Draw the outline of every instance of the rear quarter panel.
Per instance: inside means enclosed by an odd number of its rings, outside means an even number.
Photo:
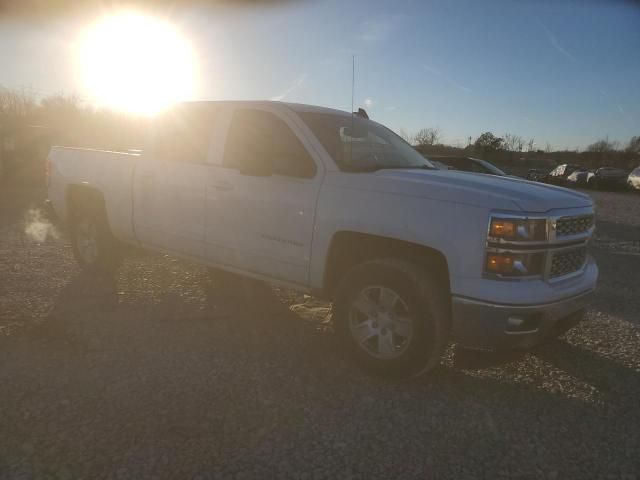
[[[69,215],[67,197],[71,185],[84,186],[95,189],[101,193],[104,198],[107,216],[112,233],[118,238],[125,241],[134,241],[135,237],[132,221],[132,176],[136,161],[139,155],[125,153],[95,150],[61,147],[53,147],[50,152],[51,172],[48,195],[58,216],[64,221],[69,221]]]

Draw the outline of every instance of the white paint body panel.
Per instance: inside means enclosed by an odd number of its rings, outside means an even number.
[[[407,170],[382,170],[372,173],[345,173],[340,170],[296,113],[309,110],[330,111],[314,107],[267,102],[224,102],[219,104],[222,112],[211,133],[211,145],[206,163],[198,164],[157,162],[144,156],[90,150],[53,147],[51,151],[52,173],[49,195],[55,209],[64,220],[66,213],[66,192],[69,185],[89,185],[103,193],[111,229],[118,238],[164,252],[302,289],[322,289],[327,256],[335,234],[344,231],[357,232],[396,239],[430,247],[442,253],[448,262],[452,294],[509,304],[536,304],[550,302],[594,288],[598,269],[591,262],[582,275],[553,284],[540,280],[509,282],[485,279],[482,275],[488,220],[491,212],[548,213],[554,210],[590,207],[593,202],[585,195],[564,189],[516,179],[449,171]],[[226,133],[232,113],[237,108],[256,108],[270,111],[285,121],[307,149],[317,166],[317,174],[312,179],[296,179],[275,175],[268,177],[248,176],[222,166]]]
[[[48,158],[51,163],[51,176],[48,194],[58,215],[64,220],[68,220],[66,196],[69,185],[84,185],[92,187],[101,192],[105,200],[108,220],[113,233],[119,238],[126,241],[135,241],[132,218],[132,183],[134,168],[140,155],[126,153],[63,147],[52,147]]]

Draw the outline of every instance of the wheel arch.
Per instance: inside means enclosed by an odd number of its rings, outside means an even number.
[[[340,280],[349,269],[359,264],[369,260],[387,258],[395,258],[412,262],[421,266],[435,277],[449,295],[450,289],[450,283],[449,266],[445,255],[437,249],[407,241],[381,236],[353,231],[339,231],[334,234],[331,240],[325,263],[321,296],[328,299],[333,298],[334,291]]]

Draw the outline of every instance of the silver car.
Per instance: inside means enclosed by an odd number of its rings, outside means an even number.
[[[638,166],[630,173],[627,179],[627,182],[630,188],[638,190],[640,190],[640,166]]]

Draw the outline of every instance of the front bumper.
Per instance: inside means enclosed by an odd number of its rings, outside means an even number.
[[[452,335],[454,341],[466,347],[495,349],[524,348],[532,347],[547,338],[557,336],[570,328],[580,321],[585,308],[595,291],[591,289],[574,296],[551,303],[534,305],[509,305],[492,303],[464,297],[454,296],[452,300]]]

